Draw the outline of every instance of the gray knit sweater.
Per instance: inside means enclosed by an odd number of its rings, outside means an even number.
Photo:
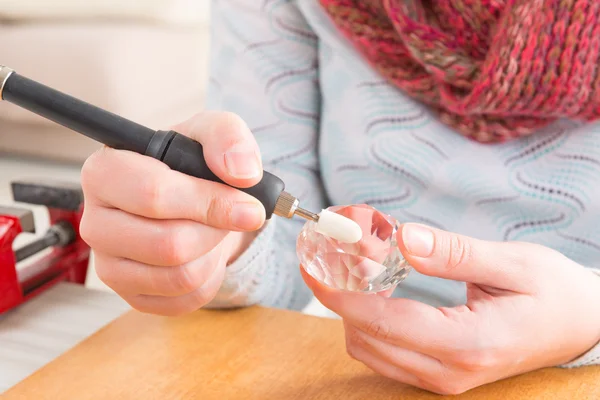
[[[533,136],[501,145],[482,145],[465,139],[431,117],[429,111],[384,82],[333,28],[315,0],[218,0],[212,6],[212,57],[208,109],[235,111],[247,121],[261,147],[265,168],[285,180],[289,192],[300,198],[305,209],[319,210],[327,205],[368,203],[404,222],[417,222],[486,240],[516,240],[534,242],[556,249],[581,264],[594,269],[600,268],[600,186],[600,124],[579,127],[563,121]],[[300,277],[294,243],[304,221],[274,218],[245,253],[228,270],[226,280],[212,307],[235,307],[255,304],[301,311],[313,297]],[[438,306],[450,306],[465,303],[465,284],[412,273],[394,294]],[[568,367],[600,363],[600,345]]]

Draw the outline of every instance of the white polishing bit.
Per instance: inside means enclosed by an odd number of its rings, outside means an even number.
[[[362,236],[362,230],[356,222],[339,214],[323,209],[319,216],[315,231],[319,233],[345,243],[355,243],[361,240]]]

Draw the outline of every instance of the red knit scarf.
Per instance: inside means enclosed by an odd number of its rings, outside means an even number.
[[[500,142],[527,135],[560,118],[587,121],[597,119],[600,114],[600,0],[319,0],[333,21],[380,74],[410,96],[429,105],[438,113],[441,120],[466,136],[481,142]]]

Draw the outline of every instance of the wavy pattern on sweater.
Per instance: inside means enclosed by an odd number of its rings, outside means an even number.
[[[491,240],[523,240],[541,243],[562,251],[568,256],[587,265],[600,265],[600,251],[595,246],[594,226],[600,222],[600,208],[593,203],[593,198],[600,194],[600,158],[597,125],[582,127],[568,121],[560,121],[529,137],[493,146],[481,146],[458,137],[431,115],[427,109],[389,85],[363,62],[351,45],[339,49],[340,38],[331,32],[334,28],[326,27],[319,31],[321,51],[330,54],[329,62],[321,67],[323,95],[331,105],[322,117],[326,123],[321,141],[329,146],[333,143],[353,143],[327,163],[332,168],[321,171],[330,185],[325,186],[332,199],[339,203],[367,201],[404,221],[415,221]],[[315,17],[314,26],[327,25],[327,18]],[[357,66],[349,70],[348,65]]]
[[[519,240],[535,242],[551,247],[584,265],[600,267],[600,204],[595,201],[600,195],[600,125],[581,127],[561,121],[536,134],[500,145],[482,145],[455,134],[425,107],[386,83],[339,33],[314,0],[219,0],[215,3],[214,36],[209,108],[237,112],[249,123],[259,143],[266,168],[283,178],[289,190],[300,197],[305,207],[317,210],[330,203],[343,204],[369,203],[403,221],[412,221],[489,240]],[[232,271],[216,304],[259,304],[299,309],[310,297],[298,273],[295,240],[303,221],[275,218],[241,259],[228,269]],[[457,304],[464,300],[464,285],[456,282],[427,278],[412,273],[399,294],[438,306]]]

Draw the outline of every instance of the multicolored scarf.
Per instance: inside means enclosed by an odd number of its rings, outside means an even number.
[[[558,119],[589,121],[598,119],[600,111],[600,0],[319,0],[333,21],[382,76],[413,98],[432,107],[442,121],[466,136],[483,143],[501,142],[530,134]]]

